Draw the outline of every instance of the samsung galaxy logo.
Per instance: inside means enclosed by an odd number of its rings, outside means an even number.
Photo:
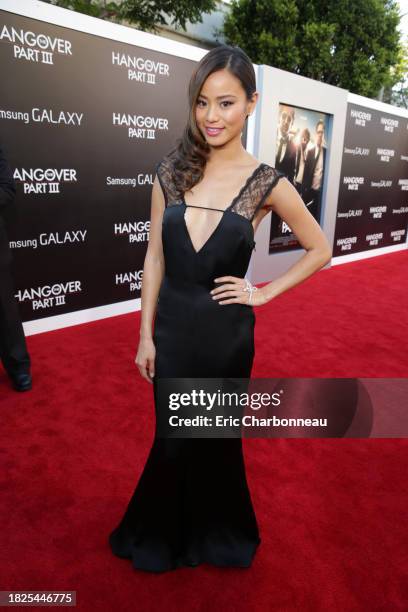
[[[348,211],[340,212],[338,212],[337,217],[338,218],[357,218],[362,216],[363,210],[361,209],[349,209]]]
[[[353,155],[354,156],[368,156],[370,152],[370,149],[368,148],[356,147],[352,149],[350,148],[345,147],[344,149],[344,153]]]
[[[152,185],[153,183],[153,178],[151,174],[139,173],[136,178],[134,177],[110,177],[110,176],[106,178],[106,186],[131,186],[133,187],[147,185],[145,184]]]
[[[57,111],[50,109],[42,109],[35,107],[29,112],[25,112],[0,109],[0,118],[21,121],[25,123],[29,123],[31,118],[32,122],[57,124],[63,124],[69,126],[79,126],[81,125],[84,114],[80,113],[61,110]]]
[[[14,241],[9,241],[10,248],[16,249],[19,248],[25,248],[29,247],[35,249],[39,246],[62,245],[77,243],[84,243],[87,232],[87,230],[75,230],[71,231],[46,233],[41,233],[38,238]]]
[[[370,182],[371,187],[380,188],[387,188],[392,186],[392,180],[381,180],[379,181],[371,181],[371,184]]]

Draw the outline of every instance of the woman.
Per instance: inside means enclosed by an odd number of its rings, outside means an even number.
[[[158,572],[207,562],[219,566],[249,567],[260,542],[258,526],[246,479],[241,438],[167,438],[157,436],[157,422],[161,414],[157,397],[157,382],[162,378],[250,377],[254,353],[254,306],[262,305],[304,280],[327,263],[331,255],[330,247],[319,225],[308,211],[296,190],[280,172],[254,158],[242,147],[241,136],[246,118],[254,111],[258,96],[252,62],[240,48],[220,45],[204,56],[193,73],[189,87],[190,112],[183,136],[173,150],[158,163],[152,191],[150,238],[144,265],[140,338],[136,362],[142,376],[153,385],[156,415],[156,434],[146,465],[122,519],[109,538],[112,551],[118,556],[131,559],[135,568]],[[281,277],[260,288],[254,287],[244,278],[254,246],[254,232],[265,215],[272,210],[288,223],[307,253]],[[152,325],[157,303],[153,335]]]

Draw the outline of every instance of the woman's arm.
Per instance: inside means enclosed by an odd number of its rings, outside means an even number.
[[[151,199],[151,211],[149,240],[144,262],[141,295],[141,317],[139,346],[135,361],[141,374],[147,381],[151,382],[154,375],[155,349],[153,341],[152,325],[157,305],[157,300],[165,269],[161,233],[162,235],[162,220],[165,207],[165,198],[156,174],[153,185]]]
[[[164,259],[161,235],[162,233],[162,219],[165,206],[165,202],[163,193],[156,174],[153,185],[151,199],[151,211],[149,240],[144,262],[141,295],[141,316],[140,337],[152,338],[152,325],[157,303],[158,296],[164,273]]]
[[[262,294],[265,303],[287,290],[299,284],[320,269],[331,260],[332,250],[328,241],[319,224],[309,211],[295,188],[286,178],[282,178],[273,189],[266,201],[265,206],[277,214],[286,222],[302,246],[307,252],[282,275],[261,288],[256,292]]]

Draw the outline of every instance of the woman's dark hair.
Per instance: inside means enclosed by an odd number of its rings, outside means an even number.
[[[238,46],[231,46],[222,44],[212,49],[200,60],[191,77],[188,90],[189,108],[189,116],[181,138],[176,141],[176,145],[170,151],[167,156],[171,161],[174,173],[173,178],[176,188],[183,193],[199,182],[203,176],[206,163],[211,149],[197,126],[195,118],[195,108],[202,86],[209,75],[221,69],[226,69],[239,79],[246,94],[248,101],[252,99],[253,94],[256,90],[256,79],[254,69],[251,61],[247,54]]]

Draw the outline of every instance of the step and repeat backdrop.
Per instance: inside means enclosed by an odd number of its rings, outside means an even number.
[[[349,102],[347,108],[344,145],[333,252],[334,256],[356,253],[393,245],[406,243],[407,234],[408,214],[408,118],[390,114],[375,109]]]
[[[9,0],[2,0],[0,15],[0,66],[3,82],[0,104],[0,144],[14,173],[17,189],[16,199],[3,214],[12,252],[16,295],[27,334],[136,309],[141,290],[144,259],[149,238],[150,201],[155,165],[182,134],[188,111],[187,89],[192,70],[207,51],[40,3],[24,0],[17,6]],[[347,91],[278,70],[272,80],[262,79],[261,98],[267,96],[250,122],[249,150],[287,173],[306,205],[334,242],[334,257],[405,243],[408,217],[408,118],[350,103],[346,111]],[[274,273],[288,266],[285,257],[296,256],[301,247],[287,225],[271,213],[267,238],[259,229],[262,253],[256,253],[255,265],[267,277],[252,281],[271,280],[270,256],[274,257]],[[276,91],[276,78],[287,98],[267,110]],[[298,105],[293,96],[293,78],[304,89]],[[334,221],[329,230],[324,223],[330,211]],[[344,134],[344,152],[338,149]],[[244,131],[242,144],[247,145],[247,135]],[[324,102],[331,97],[331,106]]]
[[[24,322],[129,300],[140,296],[144,257],[149,237],[150,199],[155,165],[182,132],[187,114],[187,86],[195,61],[76,31],[0,10],[0,67],[3,83],[0,105],[0,142],[14,173],[17,189],[15,201],[3,214],[12,251],[16,294]]]

